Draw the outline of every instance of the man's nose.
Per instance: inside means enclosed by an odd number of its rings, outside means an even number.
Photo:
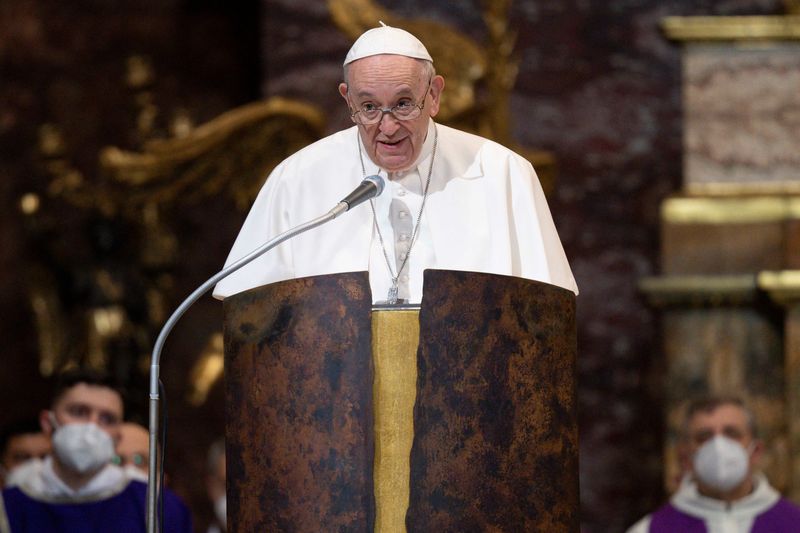
[[[379,128],[381,132],[387,135],[391,135],[396,132],[399,127],[399,122],[391,112],[387,110],[383,112],[381,119],[379,123]]]

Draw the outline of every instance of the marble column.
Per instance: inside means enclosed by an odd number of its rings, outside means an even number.
[[[663,24],[667,36],[682,43],[684,127],[683,190],[661,204],[661,275],[641,280],[640,286],[652,305],[661,310],[666,373],[664,379],[667,428],[665,485],[674,490],[679,470],[674,451],[684,409],[690,398],[705,394],[735,394],[751,405],[767,448],[761,465],[777,489],[800,498],[800,427],[800,362],[800,305],[769,297],[792,270],[800,267],[800,149],[800,16],[779,17],[669,17]]]
[[[784,356],[786,413],[788,452],[790,459],[787,475],[789,479],[789,495],[796,501],[800,501],[800,270],[789,270],[777,272],[764,272],[759,275],[758,280],[759,287],[768,293],[772,300],[783,306],[785,310],[784,331]]]

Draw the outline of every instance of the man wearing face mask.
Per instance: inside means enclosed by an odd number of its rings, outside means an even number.
[[[215,521],[209,527],[207,533],[222,533],[226,531],[227,519],[226,490],[226,469],[225,446],[224,439],[218,439],[210,446],[208,454],[206,486],[208,497],[213,506]]]
[[[0,431],[0,486],[9,486],[14,484],[15,471],[29,461],[42,458],[48,455],[51,450],[50,439],[42,432],[38,421],[34,418],[27,418],[8,425]]]
[[[146,483],[132,478],[126,470],[111,463],[115,446],[120,438],[120,426],[123,415],[123,396],[107,376],[92,371],[74,370],[61,375],[49,409],[40,414],[41,429],[52,439],[52,454],[39,461],[32,461],[17,470],[15,477],[17,486],[4,490],[0,502],[0,531],[13,533],[34,531],[61,533],[107,531],[146,532],[145,507]],[[192,532],[191,519],[187,507],[172,493],[166,490],[164,500],[164,531]]]
[[[800,531],[800,508],[783,498],[756,469],[763,450],[763,444],[757,438],[756,425],[753,415],[739,398],[709,397],[692,403],[688,409],[682,437],[684,477],[678,490],[666,505],[641,520],[629,529],[627,533],[666,533],[671,532],[698,533],[787,533]]]

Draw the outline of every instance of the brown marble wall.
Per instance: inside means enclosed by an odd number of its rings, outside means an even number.
[[[575,0],[514,1],[510,23],[517,36],[515,56],[520,62],[519,76],[512,95],[513,137],[520,145],[552,150],[560,168],[550,205],[582,291],[578,300],[582,518],[586,532],[618,532],[662,500],[661,382],[657,372],[664,366],[653,313],[636,291],[636,280],[658,270],[658,209],[661,201],[682,184],[680,48],[663,37],[658,24],[667,15],[775,14],[783,11],[780,0],[653,0],[590,2]],[[109,225],[43,195],[52,226],[32,229],[17,207],[23,193],[47,191],[48,181],[36,155],[39,127],[50,122],[64,130],[68,156],[87,178],[97,178],[97,151],[109,143],[132,148],[137,144],[134,103],[124,83],[125,62],[132,53],[150,56],[156,72],[155,93],[159,107],[158,128],[166,129],[172,112],[183,107],[197,123],[262,94],[296,96],[328,107],[330,130],[346,124],[346,114],[335,88],[348,40],[333,26],[325,3],[318,0],[250,0],[233,4],[217,0],[107,1],[5,0],[0,3],[0,269],[0,334],[6,343],[5,370],[0,376],[0,401],[6,418],[42,402],[43,386],[37,377],[35,332],[22,277],[31,258],[63,271],[61,292],[67,302],[89,302],[94,296],[85,274],[98,262],[123,272],[128,259],[123,251],[137,238],[126,225]],[[185,401],[185,372],[221,319],[219,304],[203,300],[173,332],[162,369],[170,400],[172,483],[189,497],[202,522],[208,516],[197,481],[203,469],[203,448],[222,427],[222,392],[215,387],[206,408],[191,408]],[[169,216],[181,242],[171,305],[221,265],[243,215],[225,201],[175,209]],[[380,0],[381,5],[405,17],[433,17],[481,43],[486,37],[479,0]],[[133,380],[140,393],[147,384]]]

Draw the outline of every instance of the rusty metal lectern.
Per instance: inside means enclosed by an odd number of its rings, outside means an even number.
[[[524,279],[483,273],[426,270],[422,306],[399,327],[384,329],[377,315],[396,311],[373,311],[367,272],[327,275],[285,281],[245,291],[224,300],[229,532],[470,532],[578,532],[578,455],[575,379],[576,334],[574,293],[556,286]],[[411,358],[399,359],[398,346],[410,346]],[[405,409],[407,422],[387,420]]]

